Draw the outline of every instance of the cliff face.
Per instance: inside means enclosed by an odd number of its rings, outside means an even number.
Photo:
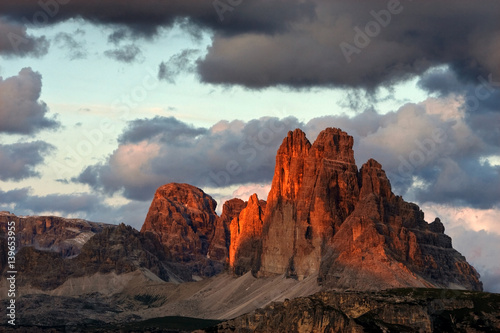
[[[239,200],[229,202],[225,207],[225,212],[221,218],[215,214],[216,201],[200,189],[191,185],[185,184],[170,183],[162,186],[157,190],[144,223],[141,229],[141,233],[154,235],[164,246],[171,255],[173,261],[183,265],[195,275],[202,276],[212,276],[223,271],[227,260],[228,252],[229,232],[228,221],[242,209],[242,204]]]
[[[141,233],[150,232],[156,235],[159,239],[169,250],[175,260],[182,262],[187,262],[195,259],[200,256],[206,256],[209,245],[209,239],[213,236],[215,229],[215,220],[218,218],[215,212],[216,202],[201,190],[191,185],[171,183],[160,187],[157,190],[144,223],[141,229]]]
[[[210,244],[208,252],[208,256],[209,258],[223,262],[229,258],[229,250],[231,242],[231,238],[230,225],[233,218],[238,217],[240,213],[245,207],[247,203],[240,199],[235,198],[227,201],[224,203],[221,216],[216,221],[214,235]]]
[[[359,172],[354,159],[352,136],[338,129],[329,128],[320,133],[312,146],[301,130],[290,131],[278,151],[274,176],[263,223],[262,242],[262,251],[259,275],[283,274],[300,279],[318,273],[320,283],[331,288],[378,289],[408,286],[421,287],[445,287],[481,290],[482,286],[477,273],[458,252],[452,248],[450,238],[444,234],[444,227],[438,220],[428,225],[417,205],[406,202],[392,193],[390,183],[379,163],[372,159],[365,163]]]
[[[312,146],[301,130],[297,129],[285,138],[277,154],[275,172],[266,210],[264,223],[265,235],[263,241],[262,265],[261,273],[283,273],[301,278],[318,272],[322,256],[322,247],[330,242],[333,236],[346,217],[353,211],[359,192],[356,166],[352,149],[353,139],[344,132],[336,129],[322,131]]]
[[[229,256],[229,265],[235,274],[241,275],[251,270],[254,274],[259,270],[261,242],[262,237],[263,213],[266,205],[265,201],[259,200],[256,194],[250,197],[245,208],[241,211],[239,215],[233,219],[230,225],[230,232],[231,238]]]
[[[222,323],[205,332],[232,332],[236,333],[251,332],[260,333],[283,332],[483,332],[500,330],[500,320],[498,316],[500,310],[499,295],[478,292],[419,289],[398,289],[374,293],[340,293],[324,292],[303,298],[298,298],[280,303],[274,303],[264,308]]]

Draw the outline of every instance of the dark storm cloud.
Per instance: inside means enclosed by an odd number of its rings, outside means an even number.
[[[132,44],[128,44],[111,50],[107,50],[103,53],[108,57],[126,63],[131,63],[135,61],[140,61],[142,54],[141,49],[137,46]]]
[[[484,76],[480,75],[474,80],[465,82],[460,80],[457,74],[449,69],[439,69],[427,72],[422,76],[418,83],[419,87],[432,94],[436,94],[441,97],[445,97],[451,94],[459,95],[463,100],[463,107],[467,114],[466,120],[471,129],[486,142],[493,146],[500,147],[500,129],[498,125],[500,122],[500,77],[495,77],[491,74]]]
[[[20,71],[18,75],[4,79],[0,76],[0,132],[27,134],[32,134],[44,129],[56,128],[60,126],[59,122],[52,118],[47,118],[48,109],[47,105],[39,99],[41,91],[42,81],[41,75],[30,68],[25,68]]]
[[[193,0],[173,1],[157,1],[153,0],[135,1],[105,0],[97,1],[80,0],[30,1],[4,0],[0,3],[0,15],[19,22],[26,20],[35,25],[52,24],[72,18],[80,17],[86,20],[100,24],[120,25],[128,27],[135,35],[149,37],[157,33],[159,28],[171,26],[177,19],[188,18],[191,23],[212,29],[223,30],[230,34],[234,33],[251,31],[266,32],[274,32],[286,29],[291,22],[301,21],[314,15],[314,5],[312,1],[302,0],[290,0],[285,2],[278,0],[232,1],[230,6],[226,0],[206,1]],[[221,4],[225,5],[222,10],[215,7]],[[50,7],[39,3],[51,3]]]
[[[161,80],[164,80],[170,83],[174,83],[177,76],[184,72],[192,72],[195,70],[194,61],[194,57],[200,52],[195,49],[186,49],[177,54],[171,56],[167,62],[162,62],[159,66],[158,78]]]
[[[84,34],[83,30],[77,30],[72,34],[62,32],[58,33],[55,37],[55,43],[61,48],[67,50],[69,59],[71,60],[82,59],[86,58],[87,54],[87,51],[83,42],[79,42],[75,37],[76,36]]]
[[[447,69],[434,69],[422,75],[417,84],[420,88],[428,92],[437,93],[441,96],[447,96],[452,93],[460,93],[464,91],[465,87],[463,83],[459,82],[457,75],[453,72]]]
[[[81,182],[106,193],[112,193],[122,190],[127,198],[139,200],[150,200],[157,187],[168,182],[185,182],[202,187],[225,187],[229,185],[271,181],[277,149],[288,132],[302,125],[296,118],[287,118],[280,120],[276,118],[263,118],[249,122],[235,121],[230,122],[222,121],[207,129],[195,128],[173,118],[157,117],[153,119],[137,120],[131,123],[120,138],[120,146],[109,157],[105,163],[87,167],[74,181]]]
[[[37,37],[27,34],[26,28],[23,24],[10,22],[2,18],[0,13],[0,55],[9,56],[31,56],[38,57],[46,54],[50,44],[45,37]]]
[[[0,144],[0,180],[5,181],[11,180],[14,181],[18,181],[30,177],[39,176],[39,174],[36,170],[36,167],[44,162],[44,156],[52,151],[55,148],[51,145],[41,141],[34,141],[36,142],[22,143],[18,143],[7,145]]]
[[[493,0],[470,1],[462,0],[413,1],[401,0],[356,1],[326,0],[303,1],[299,0],[211,1],[186,0],[182,1],[118,1],[54,0],[49,7],[36,1],[5,0],[0,3],[0,14],[12,21],[37,23],[52,24],[77,17],[99,24],[107,24],[117,29],[108,39],[116,44],[126,39],[153,38],[162,27],[169,27],[176,22],[198,37],[201,29],[215,32],[207,54],[197,62],[197,70],[203,82],[222,84],[236,84],[254,88],[281,86],[305,88],[313,86],[332,86],[362,88],[372,91],[381,85],[388,86],[422,73],[435,66],[448,65],[462,82],[474,80],[480,75],[500,77],[498,62],[500,55],[500,24],[498,18],[500,2]],[[129,52],[116,54],[118,59],[130,59],[134,56]]]
[[[475,80],[478,75],[486,76],[491,73],[496,77],[500,77],[498,62],[500,55],[500,25],[498,18],[500,3],[496,1],[443,1],[317,1],[316,20],[306,24],[295,24],[285,33],[277,35],[247,34],[228,36],[216,33],[207,55],[198,62],[198,70],[204,82],[226,84],[237,84],[257,88],[280,85],[295,87],[326,86],[359,87],[374,90],[380,85],[390,85],[422,73],[432,67],[448,63],[461,80]]]

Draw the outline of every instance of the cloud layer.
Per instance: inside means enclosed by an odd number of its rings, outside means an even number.
[[[202,187],[226,187],[231,185],[258,182],[270,182],[273,174],[276,151],[287,132],[301,125],[294,117],[280,120],[276,118],[263,118],[246,123],[241,121],[220,121],[209,129],[192,127],[174,118],[156,117],[152,119],[144,119],[131,122],[119,139],[119,146],[104,163],[87,167],[76,180],[90,185],[95,189],[108,193],[113,193],[123,190],[126,197],[130,199],[149,200],[158,186],[170,182],[185,182]]]
[[[180,22],[189,31],[205,30],[214,34],[207,54],[197,61],[197,70],[203,82],[222,84],[236,84],[254,88],[277,86],[299,87],[326,86],[353,87],[374,90],[381,85],[390,85],[423,73],[429,68],[447,64],[462,82],[475,80],[480,75],[500,78],[500,70],[497,64],[500,57],[500,26],[498,22],[499,2],[494,0],[471,1],[463,0],[452,1],[440,0],[431,2],[387,0],[370,1],[312,0],[199,1],[195,0],[126,2],[115,0],[96,1],[76,0],[61,0],[45,3],[5,0],[0,3],[0,16],[10,29],[17,27],[16,34],[28,40],[24,25],[35,28],[76,18],[83,18],[89,22],[114,27],[115,31],[109,37],[109,42],[116,44],[125,39],[154,38],[160,29]],[[109,50],[107,55],[121,61],[133,61],[139,54],[132,44],[125,48]],[[31,39],[26,52],[43,54],[43,40]],[[7,50],[10,41],[0,41],[0,49]]]
[[[299,127],[306,131],[311,142],[324,127],[339,127],[355,137],[354,148],[359,167],[371,157],[380,161],[390,177],[395,193],[420,202],[429,202],[468,205],[479,208],[489,208],[500,203],[500,166],[491,164],[484,158],[498,153],[498,149],[476,133],[467,122],[467,112],[463,109],[463,98],[455,96],[442,99],[432,98],[418,104],[407,104],[395,111],[382,115],[369,108],[355,117],[335,116],[316,118],[304,124],[292,117],[280,120],[276,118],[262,118],[245,123],[241,121],[221,121],[208,129],[193,127],[174,118],[157,117],[132,121],[119,139],[119,147],[102,163],[89,166],[74,180],[90,185],[95,189],[108,194],[123,191],[128,199],[148,200],[158,186],[170,182],[187,182],[200,187],[223,188],[232,185],[270,182],[273,174],[276,151],[288,131]]]
[[[36,167],[44,162],[44,156],[53,151],[55,147],[42,141],[34,141],[36,142],[18,143],[7,145],[0,144],[0,180],[5,181],[17,181],[31,177],[40,176],[39,172],[36,171]]]
[[[60,126],[59,122],[53,118],[49,118],[47,114],[49,111],[47,105],[43,102],[39,100],[42,86],[42,79],[41,75],[30,68],[23,68],[18,75],[4,79],[0,76],[0,132],[23,134],[32,134],[44,129],[54,129]]]
[[[0,13],[0,55],[7,56],[31,56],[38,57],[47,54],[50,44],[45,37],[35,37],[27,33],[27,29],[23,24],[9,21],[2,18]]]

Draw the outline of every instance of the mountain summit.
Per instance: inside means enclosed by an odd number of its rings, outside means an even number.
[[[312,276],[317,276],[318,283],[327,288],[339,289],[376,290],[399,287],[436,287],[477,290],[483,290],[479,275],[460,253],[453,249],[450,237],[444,234],[444,227],[438,218],[430,224],[424,220],[424,215],[417,205],[407,202],[392,193],[390,182],[380,164],[372,158],[358,170],[354,157],[352,137],[340,129],[326,128],[312,145],[300,129],[288,133],[277,152],[275,170],[271,188],[266,202],[253,195],[246,204],[241,201],[230,202],[229,209],[221,218],[216,218],[214,201],[199,189],[185,184],[166,184],[158,190],[141,232],[154,232],[173,255],[177,253],[179,261],[191,261],[209,257],[209,249],[217,248],[219,265],[224,259],[237,276],[250,271],[258,277],[280,274],[300,280]]]

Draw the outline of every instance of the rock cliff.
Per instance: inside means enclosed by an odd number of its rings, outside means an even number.
[[[499,306],[500,296],[496,294],[491,294],[478,292],[431,289],[396,289],[377,293],[357,292],[342,293],[324,292],[307,297],[290,300],[280,303],[274,303],[262,309],[258,309],[250,313],[225,322],[204,331],[206,332],[217,333],[231,332],[238,333],[248,332],[263,333],[288,332],[477,332],[487,332],[500,330]]]
[[[19,249],[26,246],[32,246],[40,250],[46,250],[61,253],[65,258],[79,254],[82,247],[92,236],[100,232],[106,227],[114,227],[114,225],[92,222],[80,219],[70,219],[53,216],[17,216],[8,212],[4,211],[0,213],[0,228],[5,233],[7,229],[7,223],[11,221],[16,222],[16,248]]]
[[[227,250],[222,249],[222,255],[220,250],[226,237],[227,226],[223,219],[217,227],[216,223],[219,219],[215,211],[217,204],[215,200],[200,189],[191,185],[185,184],[172,183],[161,186],[157,190],[141,230],[142,234],[152,234],[158,238],[172,256],[172,260],[182,264],[190,269],[195,276],[212,276],[223,271],[226,257],[222,258]],[[234,207],[228,205],[226,215],[236,214],[239,204]],[[214,237],[217,237],[212,250],[215,259],[210,258],[209,249]]]
[[[259,271],[260,256],[262,244],[261,241],[262,237],[263,213],[267,202],[258,199],[257,195],[255,194],[250,197],[245,208],[241,211],[239,215],[233,219],[230,225],[230,234],[231,238],[229,256],[229,264],[231,268],[236,275],[242,275],[251,270],[254,274]]]
[[[189,266],[195,275],[211,276],[222,271],[227,264],[235,275],[241,275],[249,271],[260,277],[281,274],[300,280],[310,276],[318,276],[318,282],[326,288],[340,289],[373,290],[400,287],[433,287],[483,290],[477,272],[452,246],[450,238],[444,234],[443,224],[438,219],[430,224],[425,221],[423,213],[417,205],[406,202],[392,192],[390,182],[380,164],[371,158],[358,170],[354,157],[353,138],[340,129],[328,128],[320,133],[312,145],[300,129],[288,133],[277,152],[274,175],[267,202],[261,201],[254,194],[247,203],[236,198],[225,203],[221,217],[216,217],[214,200],[198,188],[185,184],[167,184],[157,190],[141,232],[154,234],[172,255],[173,260]]]
[[[367,290],[409,286],[459,288],[483,290],[477,273],[458,252],[452,248],[450,238],[444,234],[444,228],[438,219],[429,225],[418,206],[407,202],[392,193],[390,182],[379,163],[371,159],[358,171],[354,158],[352,137],[339,129],[327,128],[319,134],[312,146],[300,129],[288,133],[277,153],[275,172],[264,215],[262,238],[262,250],[259,275],[282,274],[300,279],[318,273],[320,283],[330,288]]]
[[[240,213],[245,207],[247,203],[240,199],[235,198],[227,201],[224,203],[221,216],[216,221],[214,235],[210,244],[208,252],[208,257],[215,260],[222,261],[227,261],[229,257],[229,250],[231,242],[231,238],[230,225],[233,218],[238,217]]]

